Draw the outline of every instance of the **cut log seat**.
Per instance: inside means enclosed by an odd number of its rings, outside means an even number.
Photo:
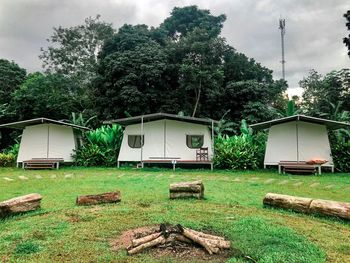
[[[306,198],[293,196],[270,193],[267,193],[263,200],[263,204],[277,208],[290,209],[297,212],[317,214],[321,215],[332,216],[347,220],[350,220],[350,203],[327,200]]]
[[[170,184],[169,190],[170,194],[170,199],[183,198],[190,198],[192,197],[200,199],[204,197],[204,186],[202,182],[203,181],[195,181],[191,182],[183,182]]]
[[[263,204],[269,206],[281,208],[288,209],[298,212],[308,213],[309,211],[309,207],[312,201],[312,199],[310,198],[306,198],[279,194],[270,193],[266,194],[263,200]]]
[[[107,203],[116,203],[121,201],[121,196],[120,191],[114,191],[116,192],[111,192],[100,194],[92,195],[88,195],[78,196],[76,200],[76,204],[79,205],[93,205]]]
[[[13,214],[26,212],[31,211],[33,211],[41,207],[40,206],[40,205],[42,197],[41,195],[36,193],[32,193],[27,195],[21,196],[1,202],[0,203],[0,218],[8,216]]]

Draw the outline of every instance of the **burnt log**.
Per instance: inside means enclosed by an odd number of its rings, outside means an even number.
[[[166,240],[164,236],[159,236],[159,237],[148,242],[142,244],[134,248],[130,248],[132,249],[128,250],[128,254],[131,255],[135,254],[148,248],[150,248],[156,246],[160,244],[164,244]]]
[[[132,246],[135,247],[153,240],[159,237],[162,233],[160,232],[156,233],[154,233],[141,238],[135,239],[132,240]]]
[[[225,240],[225,238],[209,234],[204,233],[202,232],[196,231],[192,229],[188,229],[188,230],[201,237],[208,239],[221,240]]]
[[[210,255],[214,253],[218,253],[219,249],[219,248],[209,242],[205,239],[195,234],[191,231],[189,229],[183,228],[183,232],[182,234],[189,239],[205,248],[206,250]]]
[[[267,193],[263,200],[263,204],[269,206],[286,209],[289,209],[298,212],[307,213],[309,212],[309,208],[312,201],[312,199],[310,198],[306,198],[279,194],[269,193]]]
[[[78,196],[76,200],[76,204],[79,205],[92,205],[108,203],[116,203],[121,201],[121,196],[120,191],[114,191],[116,192],[111,192],[100,194],[92,195],[88,195]]]
[[[350,220],[350,203],[333,201],[327,200],[316,199],[311,202],[310,207],[310,212],[316,214],[339,217],[346,220]]]
[[[0,217],[5,217],[14,214],[27,212],[29,211],[33,211],[40,208],[41,201],[42,197],[41,195],[36,193],[25,195],[14,198],[1,202],[0,203]]]

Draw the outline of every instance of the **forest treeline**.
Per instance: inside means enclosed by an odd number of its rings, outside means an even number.
[[[12,61],[0,59],[0,123],[40,117],[71,121],[73,113],[81,113],[84,119],[94,118],[90,125],[97,126],[105,120],[158,112],[163,112],[200,117],[207,117],[219,120],[224,116],[226,120],[236,123],[238,128],[240,119],[245,119],[250,124],[291,114],[286,111],[288,100],[286,95],[287,83],[282,80],[274,80],[271,70],[243,54],[227,43],[221,32],[226,19],[225,15],[216,16],[195,6],[187,6],[173,9],[170,15],[157,27],[125,24],[117,30],[112,25],[101,20],[100,16],[87,18],[83,24],[68,28],[60,27],[54,28],[53,33],[48,39],[48,48],[42,48],[39,56],[43,64],[43,72],[28,73]],[[304,91],[302,99],[295,98],[295,111],[313,116],[349,121],[350,97],[350,69],[341,69],[322,76],[313,70],[299,82]]]

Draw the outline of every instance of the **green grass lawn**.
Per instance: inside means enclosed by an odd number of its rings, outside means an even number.
[[[26,171],[19,169],[4,169],[0,170],[0,201],[33,192],[43,195],[42,208],[35,212],[19,215],[0,221],[0,262],[182,262],[174,258],[154,258],[147,252],[131,257],[124,251],[115,252],[111,250],[110,242],[125,230],[142,226],[164,222],[177,223],[200,230],[210,230],[222,235],[231,240],[235,252],[229,262],[245,262],[241,255],[249,256],[257,262],[350,262],[350,223],[335,219],[301,214],[275,209],[263,208],[262,199],[266,193],[271,192],[301,196],[350,202],[350,174],[325,174],[321,176],[303,176],[279,175],[274,171],[231,172],[200,170],[140,170],[104,168],[64,168],[58,171]],[[202,179],[205,185],[205,200],[168,200],[168,183]],[[89,207],[76,207],[75,200],[78,195],[117,190],[122,191],[122,203]]]

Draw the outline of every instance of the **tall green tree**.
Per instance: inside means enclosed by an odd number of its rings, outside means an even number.
[[[85,24],[66,28],[60,26],[54,29],[53,35],[47,40],[49,44],[48,48],[44,49],[44,48],[41,49],[42,53],[39,57],[43,62],[43,68],[49,73],[57,73],[62,74],[66,77],[71,77],[80,85],[87,85],[96,74],[97,57],[103,45],[107,39],[113,35],[114,31],[111,24],[101,21],[99,14],[95,17],[89,17],[85,19]]]
[[[72,112],[78,112],[82,111],[81,105],[79,103],[80,96],[76,92],[76,84],[70,79],[59,74],[51,74],[45,75],[41,73],[32,73],[34,74],[29,74],[26,80],[12,95],[12,102],[10,106],[10,110],[16,113],[16,118],[20,120],[38,117],[47,117],[55,119],[65,119],[69,117]]]
[[[102,118],[112,118],[123,115],[125,111],[132,115],[143,113],[149,113],[160,106],[162,94],[162,86],[161,84],[167,61],[167,57],[164,51],[158,43],[149,37],[141,37],[132,45],[123,47],[117,45],[118,41],[123,42],[133,42],[135,38],[138,34],[134,32],[140,31],[142,36],[145,32],[145,28],[137,26],[134,28],[125,25],[116,35],[112,42],[115,46],[115,50],[110,44],[103,52],[104,57],[101,61],[99,69],[99,76],[93,81],[94,106]],[[129,33],[125,35],[126,26]]]
[[[149,27],[145,25],[123,25],[104,45],[99,55],[98,70],[91,87],[93,96],[94,108],[101,119],[124,117],[126,112],[133,115],[162,111],[172,113],[181,112],[186,115],[219,119],[229,110],[228,120],[237,120],[249,116],[246,120],[252,121],[253,112],[257,111],[261,114],[254,121],[265,120],[271,117],[271,110],[275,99],[280,97],[287,83],[273,80],[271,71],[243,54],[238,53],[234,48],[227,44],[225,39],[220,36],[221,30],[226,17],[224,15],[216,16],[212,15],[209,10],[202,10],[193,5],[189,7],[174,8],[170,16],[157,28]]]
[[[170,38],[174,41],[178,40],[180,38],[185,37],[196,29],[200,29],[205,31],[212,37],[216,37],[220,35],[223,24],[226,19],[225,15],[214,16],[207,10],[199,9],[197,6],[193,5],[192,6],[180,7],[175,7],[172,11],[170,17],[166,18],[162,24],[160,25],[160,29],[164,30]]]
[[[332,105],[336,105],[341,101],[341,105],[338,111],[346,110],[350,109],[350,69],[341,69],[343,70],[333,71],[323,76],[314,70],[310,71],[309,75],[302,80],[299,84],[304,90],[302,104],[304,110],[308,115],[321,117],[332,113],[333,109]]]
[[[11,97],[11,93],[13,92],[22,84],[26,77],[26,70],[20,67],[14,62],[9,61],[4,59],[0,59],[0,105],[6,104],[10,102]]]

